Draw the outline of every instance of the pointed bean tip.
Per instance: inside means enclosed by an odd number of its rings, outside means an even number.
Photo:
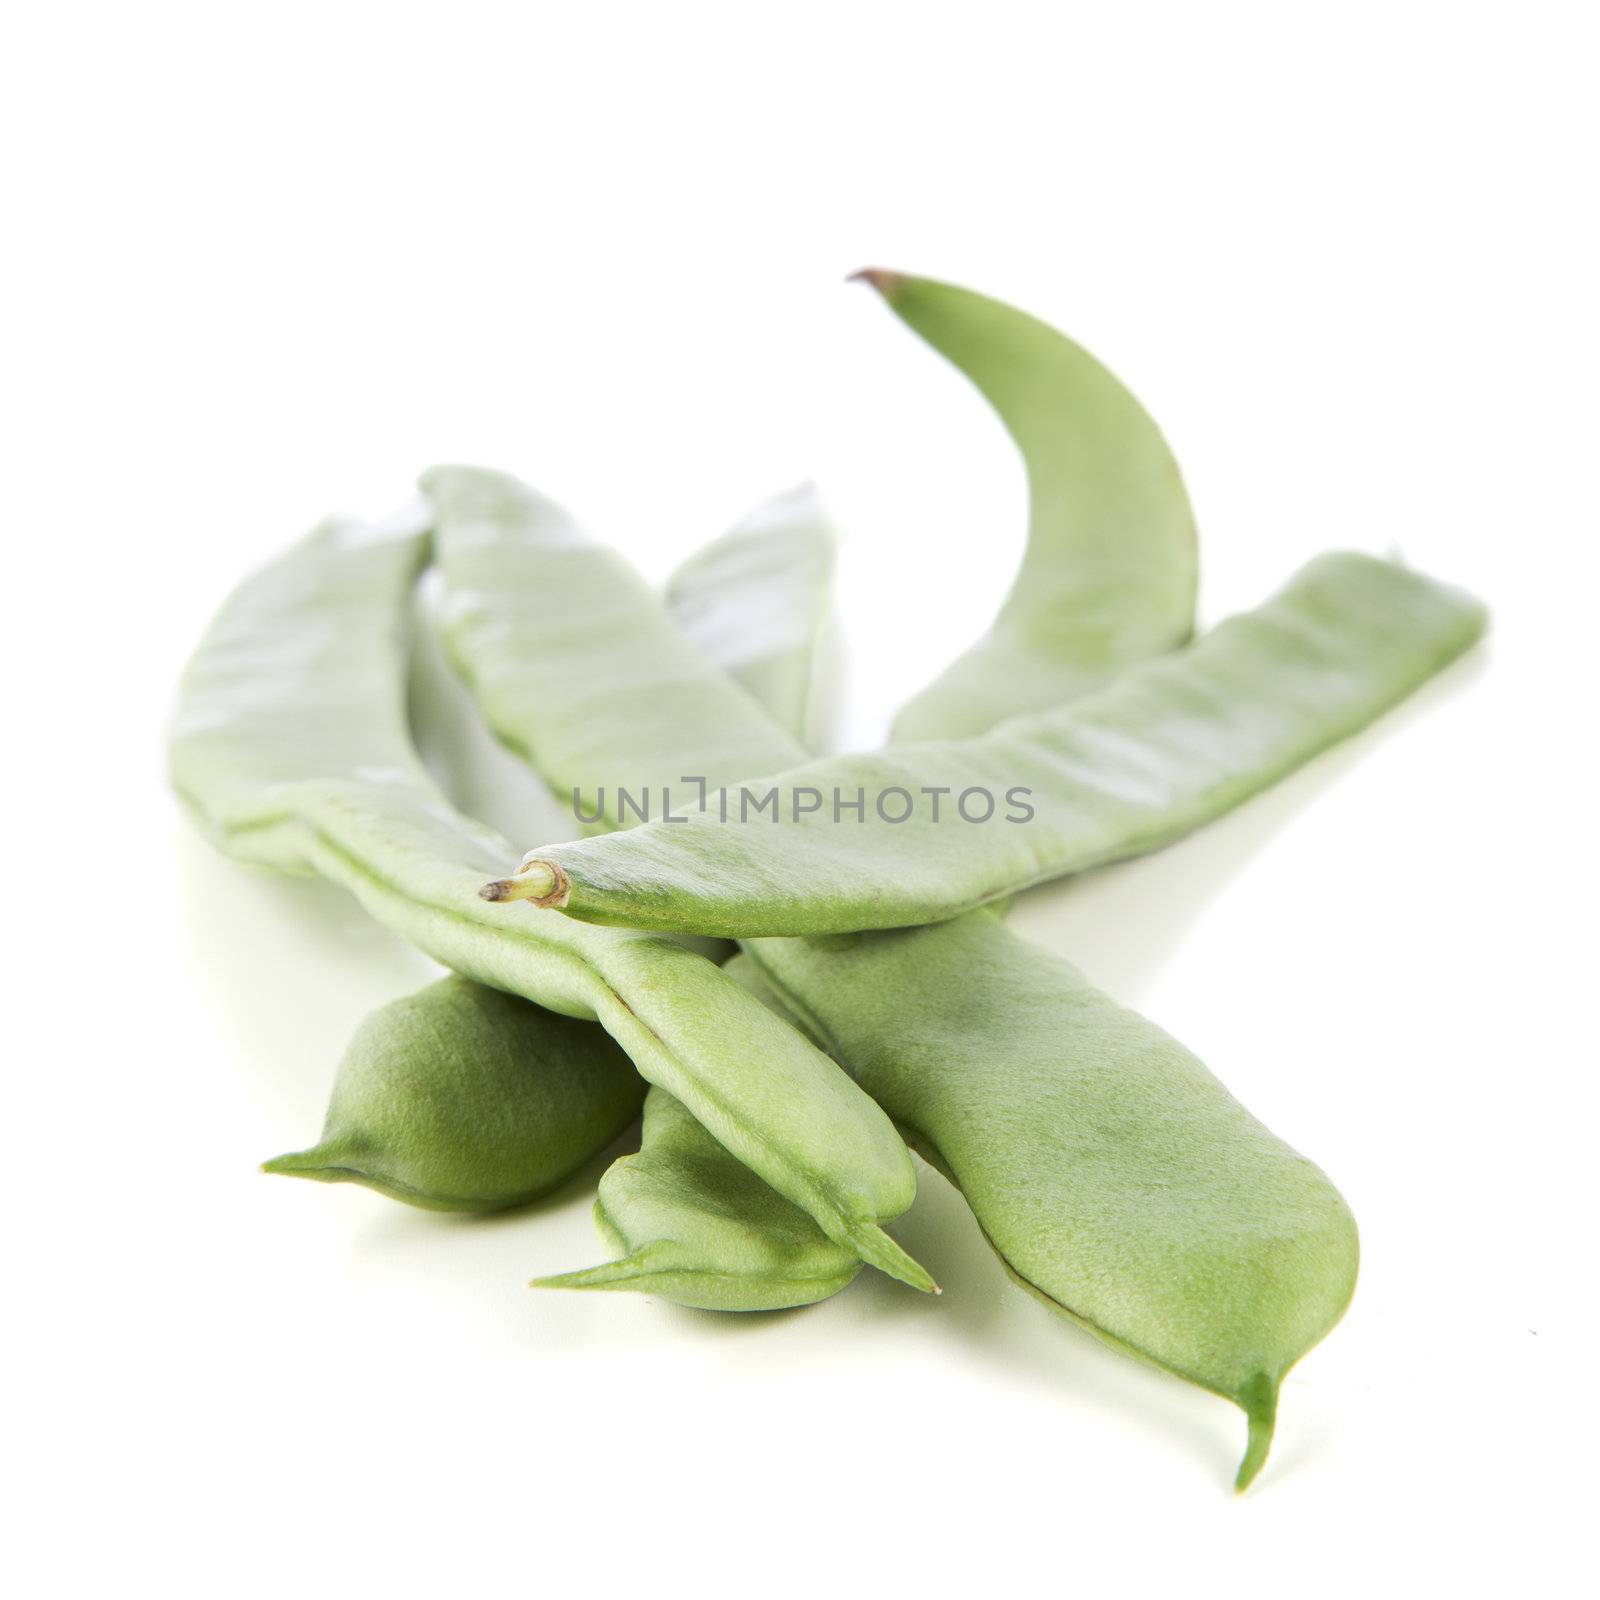
[[[648,1269],[642,1252],[637,1251],[627,1256],[589,1268],[537,1277],[528,1281],[528,1287],[538,1289],[602,1289],[626,1286],[633,1280],[647,1275]]]
[[[277,1175],[304,1176],[317,1170],[324,1164],[319,1149],[305,1151],[286,1153],[262,1162],[259,1169],[264,1174]]]
[[[849,1244],[866,1263],[919,1291],[936,1295],[942,1292],[930,1273],[878,1225],[857,1223],[846,1227],[845,1236]]]
[[[1264,1373],[1250,1382],[1236,1398],[1247,1417],[1247,1446],[1236,1475],[1234,1488],[1235,1494],[1242,1494],[1258,1476],[1268,1456],[1275,1431],[1277,1384]]]

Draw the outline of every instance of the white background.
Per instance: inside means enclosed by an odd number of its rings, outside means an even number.
[[[1130,1593],[1573,1592],[1593,1498],[1596,584],[1595,60],[1582,6],[408,5],[38,6],[7,31],[4,74],[7,795],[6,1424],[14,1593],[489,1595],[605,1591]],[[537,1295],[526,1277],[597,1260],[586,1177],[534,1212],[478,1223],[410,1212],[364,1192],[260,1177],[256,1162],[314,1137],[332,1070],[355,1022],[429,969],[330,889],[252,876],[206,853],[163,792],[160,735],[181,661],[227,587],[332,507],[383,511],[430,460],[464,457],[521,471],[656,574],[767,493],[815,475],[848,534],[839,595],[851,678],[842,742],[876,740],[895,704],[968,641],[1007,586],[1025,519],[1018,465],[977,398],[844,274],[868,261],[953,278],[1020,303],[1084,340],[1150,405],[1183,461],[1203,529],[1206,617],[1253,602],[1321,547],[1391,550],[1488,598],[1493,642],[1372,733],[1180,848],[1030,897],[1017,921],[1186,1040],[1266,1122],[1330,1171],[1363,1225],[1363,1278],[1347,1320],[1288,1380],[1274,1457],[1250,1496],[1227,1493],[1244,1426],[1230,1406],[1118,1359],[1007,1287],[956,1197],[934,1177],[898,1232],[947,1286],[933,1303],[873,1275],[811,1312],[722,1320],[627,1296]],[[460,790],[511,780],[480,751]]]

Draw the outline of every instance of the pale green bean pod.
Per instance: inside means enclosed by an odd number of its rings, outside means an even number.
[[[1071,339],[1015,308],[964,288],[871,268],[861,274],[905,323],[957,367],[992,405],[1020,452],[1029,482],[1030,520],[1022,567],[989,633],[903,708],[892,730],[895,744],[977,735],[1010,716],[1059,706],[1113,678],[1121,668],[1183,645],[1191,636],[1198,563],[1194,519],[1175,459],[1153,420],[1117,378]]]
[[[790,739],[774,742],[752,696],[694,650],[672,649],[682,636],[653,593],[648,607],[636,604],[637,577],[615,552],[590,540],[561,507],[505,474],[475,468],[442,466],[425,473],[422,485],[441,523],[437,559],[446,579],[440,628],[452,662],[466,679],[492,729],[592,826],[618,827],[631,820],[621,791],[637,792],[635,772],[680,774],[681,750],[675,733],[681,719],[721,723],[731,731],[725,738],[726,772],[707,775],[712,784],[771,766],[775,749],[792,750]],[[626,768],[615,770],[616,744],[611,730],[621,723],[631,729]],[[589,800],[579,803],[575,792],[587,784]]]
[[[595,937],[560,919],[531,912],[508,920],[478,899],[473,888],[505,842],[453,809],[422,768],[409,741],[403,702],[402,626],[412,583],[427,551],[427,521],[414,516],[385,526],[331,521],[235,591],[185,671],[169,756],[173,783],[206,833],[228,854],[282,870],[318,872],[349,888],[372,914],[447,967],[567,1015],[602,1022],[647,1079],[669,1089],[727,1147],[865,1260],[924,1289],[933,1282],[880,1227],[911,1204],[916,1183],[909,1157],[887,1118],[837,1067],[708,961],[668,940],[611,932]]]
[[[1248,1416],[1249,1440],[1236,1483],[1245,1488],[1268,1454],[1282,1376],[1338,1321],[1354,1289],[1358,1251],[1355,1222],[1321,1171],[1258,1123],[1185,1048],[1139,1015],[1113,1004],[1067,965],[980,913],[941,926],[833,940],[760,940],[745,947],[770,983],[897,1121],[916,1148],[958,1186],[1017,1281],[1100,1338],[1236,1402]]]
[[[777,724],[804,745],[816,715],[817,641],[827,613],[834,562],[834,531],[813,485],[802,485],[757,507],[731,529],[684,561],[668,580],[664,596],[676,622],[702,656],[747,691]]]
[[[818,760],[772,778],[751,780],[674,826],[658,822],[623,833],[534,850],[514,877],[484,886],[486,899],[526,898],[586,922],[736,938],[822,934],[938,922],[1040,882],[1158,848],[1233,808],[1325,750],[1363,728],[1466,650],[1484,631],[1485,611],[1472,597],[1393,563],[1354,552],[1314,559],[1282,592],[1253,611],[1233,616],[1183,652],[1129,667],[1115,681],[1056,711],[1018,717],[976,738]],[[775,796],[776,818],[752,814],[744,798]],[[841,815],[838,796],[863,810]]]

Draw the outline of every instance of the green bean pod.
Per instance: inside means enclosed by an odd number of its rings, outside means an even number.
[[[640,579],[616,553],[586,537],[562,508],[508,475],[477,468],[444,466],[426,472],[421,486],[437,511],[439,564],[446,579],[440,626],[448,653],[498,737],[539,772],[558,797],[591,826],[619,827],[631,819],[622,792],[638,795],[637,773],[681,775],[682,750],[675,733],[681,719],[723,724],[727,772],[704,775],[712,784],[771,766],[775,750],[790,751],[792,740],[778,738],[750,695],[693,649],[682,648],[677,625],[652,591],[639,604]],[[631,729],[626,766],[616,770],[615,726]],[[508,624],[524,608],[537,627]],[[591,785],[587,801],[577,792]]]
[[[651,1087],[646,1099],[640,1151],[616,1160],[602,1178],[594,1213],[603,1240],[618,1257],[599,1266],[533,1280],[535,1288],[639,1290],[694,1308],[723,1311],[786,1310],[830,1297],[848,1284],[859,1270],[860,1260],[827,1237],[805,1212],[758,1179],[662,1089]],[[722,969],[787,1020],[794,1020],[747,957],[739,954]]]
[[[514,919],[498,915],[473,892],[488,863],[503,855],[505,841],[454,810],[422,768],[409,741],[403,702],[403,620],[412,582],[428,550],[427,520],[419,514],[384,526],[333,520],[238,589],[216,619],[185,673],[169,751],[172,782],[207,835],[229,855],[282,870],[315,871],[349,888],[373,915],[448,968],[566,1015],[601,1022],[648,1079],[672,1092],[727,1147],[868,1262],[929,1290],[933,1281],[881,1228],[911,1203],[916,1183],[909,1157],[888,1119],[834,1064],[705,959],[666,939],[594,931],[528,910]]]
[[[357,1030],[340,1065],[321,1140],[314,1148],[267,1161],[264,1171],[333,1183],[354,1182],[424,1209],[480,1213],[515,1207],[546,1195],[619,1135],[640,1109],[646,1086],[627,1057],[603,1029],[459,977],[451,976],[378,1009]]]
[[[862,1265],[855,1253],[830,1240],[804,1211],[786,1200],[711,1137],[680,1103],[655,1086],[646,1097],[641,1150],[616,1161],[603,1177],[594,1213],[603,1237],[619,1258],[595,1267],[533,1280],[536,1287],[575,1289],[624,1289],[654,1293],[688,1307],[724,1311],[785,1309],[829,1297],[852,1281]]]
[[[1282,1376],[1338,1321],[1354,1289],[1358,1253],[1356,1225],[1327,1177],[1259,1124],[1191,1054],[1157,1027],[1105,998],[1066,964],[1011,933],[990,916],[978,915],[933,928],[864,935],[848,941],[754,940],[747,951],[781,996],[856,1073],[863,1086],[898,1120],[916,1149],[958,1185],[998,1253],[1023,1287],[1109,1343],[1233,1401],[1247,1413],[1250,1440],[1236,1479],[1241,1490],[1256,1476],[1269,1448]]]
[[[1040,882],[1158,848],[1233,808],[1373,720],[1466,650],[1484,631],[1484,609],[1469,596],[1388,561],[1339,552],[1314,559],[1276,598],[1226,621],[1182,653],[1130,667],[1114,682],[1059,710],[1017,718],[978,738],[820,760],[775,777],[746,781],[720,799],[673,826],[661,823],[530,852],[514,877],[484,886],[488,900],[527,898],[584,922],[737,938],[823,934],[937,922]],[[777,815],[750,813],[748,796],[773,797]],[[862,810],[841,814],[839,796]]]
[[[665,598],[676,623],[702,657],[746,690],[780,728],[805,744],[813,714],[817,638],[827,612],[834,561],[834,531],[813,486],[806,484],[760,505],[725,534],[703,547],[677,568],[666,585]]]
[[[860,274],[906,324],[966,376],[995,410],[1023,457],[1031,505],[1028,538],[1020,571],[988,634],[902,709],[891,732],[895,744],[977,735],[1010,716],[1059,706],[1107,682],[1124,667],[1186,644],[1192,632],[1198,557],[1194,519],[1176,461],[1153,420],[1117,378],[1074,342],[1027,314],[968,289],[871,268]]]

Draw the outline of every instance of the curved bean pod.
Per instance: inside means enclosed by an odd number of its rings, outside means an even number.
[[[898,1120],[915,1147],[958,1185],[1017,1281],[1099,1337],[1237,1403],[1248,1415],[1249,1443],[1236,1483],[1245,1488],[1266,1458],[1282,1376],[1338,1321],[1354,1289],[1358,1251],[1354,1220],[1327,1177],[1258,1123],[1188,1051],[1152,1024],[1099,994],[1070,967],[1008,931],[992,917],[978,916],[927,929],[867,935],[849,941],[754,941],[748,952],[782,996],[853,1067],[864,1087]],[[914,989],[918,1006],[900,1003]]]
[[[716,802],[677,825],[660,824],[530,852],[514,877],[484,886],[487,900],[527,898],[586,922],[738,938],[833,933],[937,922],[1039,882],[1161,847],[1236,806],[1375,719],[1467,649],[1484,631],[1485,611],[1473,598],[1392,563],[1352,552],[1314,559],[1275,599],[1229,619],[1182,653],[1129,667],[1116,681],[1059,710],[1018,718],[979,738],[817,761],[774,778],[743,782],[723,823]],[[831,796],[866,797],[862,821],[830,816]],[[743,795],[776,795],[777,820],[740,811]],[[915,813],[897,824],[880,803],[893,793],[892,808]],[[973,794],[978,820],[951,813]],[[934,791],[946,797],[942,817],[931,819]]]
[[[521,1205],[549,1193],[619,1135],[640,1109],[646,1086],[617,1044],[598,1025],[559,1015],[520,998],[453,975],[371,1013],[354,1035],[339,1068],[321,1140],[314,1148],[267,1161],[264,1171],[333,1183],[354,1182],[424,1209],[480,1213]]]
[[[227,853],[262,865],[320,873],[350,889],[372,914],[447,967],[570,1016],[600,1021],[646,1077],[680,1098],[722,1143],[868,1262],[929,1290],[933,1282],[879,1226],[910,1205],[916,1184],[910,1159],[887,1118],[836,1066],[705,959],[665,939],[613,934],[576,936],[578,926],[540,915],[498,917],[472,891],[505,842],[450,807],[415,757],[404,722],[401,638],[406,601],[427,549],[427,521],[416,514],[385,526],[333,520],[236,590],[185,671],[169,754],[173,783],[206,833]]]
[[[1060,705],[1110,680],[1122,667],[1180,647],[1192,634],[1198,557],[1193,516],[1176,461],[1152,418],[1114,375],[1074,342],[1027,314],[962,287],[871,268],[857,276],[872,285],[901,320],[962,371],[993,407],[1022,455],[1029,487],[1030,521],[1022,567],[989,633],[901,710],[891,734],[895,744],[978,735],[1007,717]]]

